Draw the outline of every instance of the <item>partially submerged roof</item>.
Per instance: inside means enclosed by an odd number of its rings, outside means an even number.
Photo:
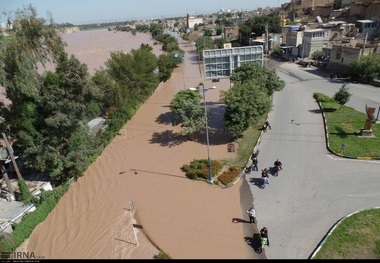
[[[91,133],[96,134],[98,130],[104,128],[105,123],[106,119],[102,118],[94,118],[96,119],[92,119],[90,122],[89,121],[87,125],[89,126],[90,130]]]

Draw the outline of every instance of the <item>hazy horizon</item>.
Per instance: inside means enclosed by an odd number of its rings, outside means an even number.
[[[0,22],[6,22],[8,17],[6,14],[10,13],[27,6],[30,4],[36,8],[38,17],[48,18],[48,13],[51,13],[55,23],[70,23],[76,25],[97,23],[118,22],[135,20],[180,17],[184,17],[188,14],[193,16],[197,15],[215,13],[221,10],[227,10],[250,11],[260,8],[271,7],[278,7],[282,4],[291,1],[277,0],[269,0],[264,2],[257,0],[194,0],[190,1],[182,0],[141,0],[137,1],[123,0],[93,0],[89,1],[81,0],[48,0],[0,0]]]

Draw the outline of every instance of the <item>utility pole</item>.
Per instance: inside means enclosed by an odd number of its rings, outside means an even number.
[[[268,52],[268,22],[266,22],[265,29],[265,54],[269,53]]]
[[[14,194],[12,186],[10,180],[3,164],[1,164],[0,170],[1,168],[2,175],[6,182],[9,193],[14,196]]]
[[[18,166],[16,162],[13,154],[13,150],[9,144],[9,143],[5,134],[6,133],[2,133],[3,138],[8,151],[8,153],[10,157],[15,170],[18,177],[18,179],[23,179],[19,171]]]

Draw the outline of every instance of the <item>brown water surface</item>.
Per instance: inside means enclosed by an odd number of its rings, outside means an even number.
[[[204,135],[199,138],[199,142],[189,141],[180,136],[180,128],[171,126],[169,104],[174,95],[180,90],[197,85],[202,80],[194,46],[181,41],[181,47],[185,52],[184,64],[174,70],[172,78],[159,86],[157,90],[105,149],[101,155],[70,188],[44,222],[40,223],[25,244],[27,250],[46,258],[79,259],[150,258],[159,251],[144,241],[145,236],[137,229],[137,237],[142,243],[137,246],[131,224],[136,223],[143,226],[144,231],[154,244],[174,258],[181,259],[214,258],[252,258],[252,249],[245,243],[242,223],[232,223],[233,218],[247,219],[240,206],[240,192],[241,180],[229,189],[221,189],[201,181],[193,181],[186,178],[180,167],[194,159],[207,158],[207,149]],[[155,55],[161,52],[161,45],[154,45],[150,35],[139,33],[135,37],[126,32],[114,32],[105,30],[96,30],[68,34],[63,37],[68,44],[67,53],[76,55],[80,61],[89,65],[89,70],[93,73],[95,68],[103,66],[111,51],[126,51],[138,48],[141,43],[150,43],[154,48]],[[210,155],[212,159],[228,159],[235,158],[235,153],[227,152],[227,143],[232,140],[231,135],[224,132],[221,126],[224,110],[223,105],[218,102],[220,91],[228,89],[230,85],[228,79],[215,83],[205,80],[205,88],[216,84],[217,89],[208,91],[206,100],[212,116],[210,120]],[[134,204],[135,212],[128,211],[130,201]]]

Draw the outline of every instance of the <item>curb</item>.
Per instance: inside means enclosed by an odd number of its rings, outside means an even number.
[[[380,207],[376,207],[369,209],[365,209],[354,212],[344,217],[343,217],[336,222],[333,226],[322,239],[322,240],[317,247],[313,252],[309,258],[307,259],[313,259],[322,247],[326,241],[327,239],[341,222],[342,222],[347,218],[357,213],[369,210],[376,209],[380,209]]]
[[[337,156],[344,158],[350,159],[367,160],[380,160],[380,157],[361,157],[347,156],[343,154],[335,152],[329,146],[329,135],[327,126],[327,122],[325,116],[325,112],[324,114],[323,109],[319,101],[316,100],[317,103],[322,113],[324,126],[326,143],[326,148],[327,146],[328,151]]]
[[[255,153],[257,149],[257,148],[261,141],[261,137],[263,133],[263,130],[261,130],[261,131],[253,149],[251,154],[248,159],[245,166],[244,167],[237,178],[231,183],[226,186],[220,187],[220,189],[225,189],[233,186],[234,185],[246,174],[247,164],[251,158],[253,153]],[[268,114],[266,118],[265,120],[268,120]]]

